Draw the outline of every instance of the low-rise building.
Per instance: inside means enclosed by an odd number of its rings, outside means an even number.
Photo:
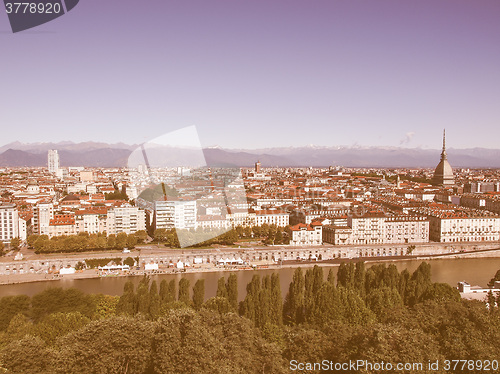
[[[425,216],[417,215],[388,215],[382,212],[368,212],[360,216],[349,215],[347,226],[329,225],[323,227],[323,241],[337,245],[350,245],[387,244],[410,243],[423,243],[429,241],[429,221]]]
[[[318,223],[314,223],[307,225],[303,223],[298,224],[290,227],[291,236],[290,245],[293,246],[305,246],[322,245],[322,225]]]

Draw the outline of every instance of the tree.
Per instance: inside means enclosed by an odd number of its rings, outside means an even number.
[[[21,295],[17,296],[7,296],[0,298],[0,331],[4,331],[8,326],[12,318],[19,313],[27,315],[30,307],[30,298],[25,295]]]
[[[36,374],[46,374],[50,372],[51,368],[51,353],[46,346],[42,339],[27,334],[26,336],[9,344],[1,351],[0,360],[8,373],[17,374],[23,374],[27,373]]]
[[[123,262],[124,265],[129,265],[127,266],[133,267],[135,264],[135,260],[133,258],[129,257],[127,257]]]
[[[162,228],[160,229],[156,229],[154,232],[154,236],[153,234],[154,241],[158,242],[158,243],[167,241],[168,237],[168,234],[166,229]]]
[[[47,344],[52,345],[56,340],[58,338],[83,327],[90,322],[90,318],[87,317],[78,312],[71,312],[67,313],[54,313],[44,317],[43,320],[33,326],[33,333],[37,336],[41,337]]]
[[[226,298],[228,297],[226,285],[224,277],[220,277],[218,281],[216,296],[217,297],[222,297]]]
[[[341,263],[338,270],[337,277],[337,285],[340,286],[350,289],[354,288],[355,271],[354,264],[352,263]]]
[[[128,238],[127,234],[125,233],[120,233],[116,235],[116,239],[115,248],[121,250],[127,246]]]
[[[159,317],[161,304],[160,297],[158,292],[157,281],[153,280],[150,287],[149,294],[149,303],[150,301],[149,310],[149,315],[152,320],[156,320]]]
[[[32,306],[31,311],[31,315],[34,320],[37,321],[41,320],[44,316],[54,313],[61,312],[79,312],[90,318],[94,313],[95,309],[95,305],[91,295],[88,295],[77,289],[73,288],[64,289],[62,288],[49,288],[32,297],[31,302]]]
[[[190,282],[186,278],[182,278],[179,282],[179,286],[178,301],[182,302],[189,307],[190,303],[189,288]]]
[[[235,273],[229,275],[226,286],[227,292],[227,298],[233,312],[237,312],[238,306],[238,292],[237,277]]]
[[[283,305],[281,292],[281,288],[279,274],[273,273],[271,276],[271,294],[270,307],[271,323],[279,326],[283,324]]]
[[[1,257],[4,253],[4,250],[5,246],[1,240],[0,243],[0,255]]]
[[[193,288],[193,305],[196,310],[199,310],[202,306],[204,302],[205,294],[205,283],[204,279],[200,279],[198,280],[197,280]]]
[[[135,315],[136,309],[136,298],[134,290],[134,286],[133,282],[129,280],[125,283],[124,287],[124,291],[118,302],[116,309],[118,314],[123,314],[131,316]]]
[[[33,247],[35,243],[39,236],[35,234],[33,234],[27,237],[27,243],[29,247]]]
[[[132,235],[128,235],[126,241],[126,247],[129,249],[133,249],[137,245],[137,241],[138,241],[136,236]]]
[[[354,287],[360,294],[364,299],[365,293],[365,266],[364,262],[360,261],[362,262],[357,262],[355,266],[354,279]]]
[[[384,287],[372,289],[366,297],[366,304],[377,316],[381,316],[383,312],[387,309],[403,305],[403,302],[399,293],[395,288]]]
[[[137,288],[137,296],[136,294],[137,305],[136,309],[137,313],[140,313],[147,317],[150,315],[150,287],[149,289],[150,280],[149,276],[144,275]]]
[[[177,294],[176,288],[176,284],[175,280],[171,280],[168,284],[168,286],[166,290],[165,297],[163,300],[165,303],[170,303],[175,301],[176,299],[176,292]]]
[[[244,316],[253,322],[257,325],[258,323],[260,308],[259,301],[260,290],[261,284],[259,275],[254,275],[251,280],[247,285],[246,289],[247,293],[245,298],[240,305],[240,315]]]
[[[58,343],[59,348],[56,352],[55,363],[50,373],[59,374],[113,373],[144,374],[153,365],[149,359],[152,352],[152,341],[154,334],[154,324],[144,319],[120,316],[104,320],[92,322],[80,329],[61,338]]]
[[[289,290],[285,298],[283,309],[284,322],[288,324],[292,325],[300,323],[304,321],[304,303],[305,285],[305,281],[303,273],[301,268],[299,267],[294,272],[292,281],[289,286]]]
[[[137,231],[133,234],[136,238],[138,243],[142,244],[148,239],[148,235],[146,231],[144,230],[141,230]]]
[[[221,314],[229,313],[231,311],[231,307],[229,303],[228,299],[221,297],[213,297],[209,299],[204,303],[203,308],[217,312]]]
[[[116,235],[112,234],[110,234],[107,238],[107,245],[106,243],[107,248],[112,249],[116,248]]]
[[[91,295],[94,301],[95,306],[95,312],[92,319],[104,319],[108,318],[117,314],[117,308],[120,298],[119,296],[114,296],[102,294],[95,294]]]
[[[250,374],[273,373],[279,374],[288,372],[285,368],[285,364],[276,345],[266,342],[252,325],[251,322],[232,313],[222,314],[204,308],[198,312],[189,309],[176,311],[159,320],[154,336],[154,350],[152,360],[155,364],[155,373],[246,373]]]
[[[21,241],[19,237],[15,237],[10,240],[10,248],[13,250],[18,250],[21,243]]]

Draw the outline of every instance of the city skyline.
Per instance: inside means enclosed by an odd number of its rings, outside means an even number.
[[[87,0],[66,16],[32,30],[14,35],[10,33],[6,15],[0,17],[0,38],[4,52],[2,77],[2,142],[91,141],[138,143],[190,125],[197,125],[203,147],[218,145],[225,148],[238,149],[315,145],[322,146],[396,146],[439,149],[441,128],[447,127],[450,148],[497,148],[500,114],[497,103],[500,92],[500,23],[500,4],[496,1],[421,1],[417,4],[397,1],[314,2],[290,1],[235,3],[224,1],[181,3],[156,3],[139,9],[130,3]]]

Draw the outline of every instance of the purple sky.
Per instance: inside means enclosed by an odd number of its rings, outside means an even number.
[[[1,126],[0,145],[16,140],[27,142],[72,140],[138,143],[186,126],[196,125],[203,145],[219,145],[230,148],[259,148],[273,146],[327,145],[377,145],[440,148],[442,128],[447,128],[447,144],[454,148],[477,147],[500,148],[500,0],[327,0],[177,1],[81,0],[79,5],[68,14],[52,22],[26,32],[11,34],[6,14],[0,14],[0,120]]]

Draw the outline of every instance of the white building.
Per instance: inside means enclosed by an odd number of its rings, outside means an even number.
[[[0,241],[5,243],[9,243],[12,238],[19,237],[19,231],[18,212],[15,205],[0,205]]]
[[[256,226],[260,226],[264,224],[273,225],[273,224],[277,226],[284,227],[289,225],[289,214],[283,211],[279,210],[259,210],[255,212],[256,216],[255,221],[256,219]]]
[[[19,230],[18,234],[20,239],[24,242],[31,233],[31,228],[32,228],[31,224],[32,218],[31,214],[19,214]]]
[[[197,227],[199,228],[216,229],[226,229],[230,227],[231,227],[231,222],[221,215],[202,215],[197,217]]]
[[[107,216],[107,234],[116,234],[121,233],[132,234],[138,231],[146,230],[146,216],[145,211],[137,207],[129,206],[124,206],[120,207],[116,207],[108,211]]]
[[[348,216],[348,226],[331,225],[323,227],[323,241],[336,245],[367,244],[388,244],[411,243],[424,243],[429,241],[430,229],[430,225],[429,221],[425,216],[417,215],[399,215],[387,216],[381,212],[370,212],[361,216]]]
[[[54,218],[54,208],[52,203],[38,203],[35,207],[33,211],[33,228],[34,234],[43,235],[48,235],[48,229],[50,222],[50,220]]]
[[[174,228],[181,229],[195,229],[197,225],[197,215],[196,200],[171,200],[167,201],[154,201],[154,217],[155,229],[170,229]]]
[[[60,163],[58,152],[57,150],[49,150],[48,153],[48,169],[49,173],[56,174],[57,174],[59,169]]]
[[[430,240],[438,242],[472,242],[495,241],[500,240],[500,217],[492,213],[479,214],[471,212],[456,211],[458,212],[447,212],[437,213],[429,216],[430,224]]]
[[[92,208],[77,210],[75,213],[75,223],[77,232],[86,232],[90,234],[94,234],[103,232],[107,230],[107,226],[108,222],[107,217],[107,207],[94,207]]]
[[[304,245],[302,246],[321,245],[322,243],[322,225],[318,223],[314,223],[309,225],[302,223],[297,224],[297,225],[290,227],[291,235],[290,246],[297,246]]]

